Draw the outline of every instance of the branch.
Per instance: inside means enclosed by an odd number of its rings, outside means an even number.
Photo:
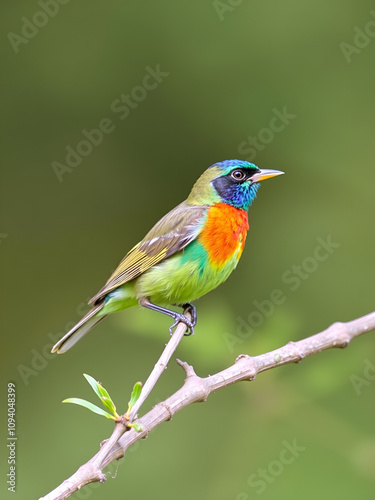
[[[365,316],[345,323],[338,322],[333,324],[324,331],[296,342],[290,342],[284,346],[264,354],[252,357],[243,354],[238,357],[232,366],[214,375],[204,378],[198,377],[195,373],[193,367],[184,362],[176,360],[184,369],[187,376],[184,384],[178,391],[163,402],[158,404],[139,420],[144,430],[138,433],[133,429],[127,431],[119,428],[117,424],[113,433],[98,453],[58,487],[40,500],[63,500],[85,485],[95,481],[104,482],[106,477],[102,470],[115,460],[122,458],[128,448],[140,439],[145,438],[149,432],[165,421],[169,420],[178,412],[193,402],[205,401],[210,394],[224,387],[240,381],[253,381],[258,373],[283,365],[291,363],[298,363],[304,358],[331,348],[345,348],[352,339],[375,329],[375,311]],[[180,323],[170,341],[176,336],[181,340],[186,328],[184,324]],[[144,390],[150,379],[151,375],[145,385]],[[170,351],[170,357],[174,351]],[[163,352],[161,360],[166,352]]]

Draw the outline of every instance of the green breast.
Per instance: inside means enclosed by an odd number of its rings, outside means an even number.
[[[208,258],[208,254],[199,242],[195,240],[187,246],[184,250],[177,253],[149,270],[135,280],[135,291],[137,298],[144,296],[150,297],[150,301],[160,305],[177,304],[181,304],[192,301],[202,296],[212,290],[225,281],[237,265],[238,260],[235,256],[226,263],[221,269],[211,266]]]

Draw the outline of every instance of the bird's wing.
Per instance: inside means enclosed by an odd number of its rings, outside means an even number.
[[[208,206],[197,206],[187,205],[185,201],[180,204],[162,218],[151,230],[142,241],[130,250],[120,263],[103,288],[91,299],[89,303],[96,303],[111,291],[129,281],[137,277],[156,264],[173,254],[181,250],[191,242],[196,239],[202,228],[208,208]]]

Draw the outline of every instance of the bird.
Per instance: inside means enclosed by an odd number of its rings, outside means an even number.
[[[206,169],[195,183],[187,199],[178,205],[158,221],[142,240],[127,253],[106,283],[89,302],[92,308],[77,324],[54,345],[52,352],[64,353],[108,315],[137,305],[170,316],[174,321],[169,330],[171,336],[175,327],[180,321],[186,325],[187,336],[193,334],[197,319],[196,307],[191,303],[214,289],[226,280],[236,267],[243,251],[248,230],[248,211],[256,196],[260,181],[285,173],[278,170],[262,169],[247,161],[235,159],[215,163]],[[171,305],[183,308],[183,313],[168,309]],[[184,313],[190,312],[190,320]]]

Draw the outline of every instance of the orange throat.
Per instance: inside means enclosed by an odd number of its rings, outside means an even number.
[[[238,209],[224,203],[217,203],[209,209],[204,228],[199,237],[200,242],[208,253],[211,264],[217,267],[223,266],[236,255],[238,260],[241,256],[245,243],[247,232],[249,228],[247,212],[242,209]]]

